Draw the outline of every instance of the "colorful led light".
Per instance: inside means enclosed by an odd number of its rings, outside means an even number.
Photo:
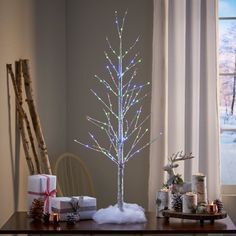
[[[89,149],[102,153],[111,160],[118,166],[119,171],[123,168],[125,163],[130,160],[133,156],[141,151],[155,141],[159,136],[155,139],[143,145],[142,146],[141,141],[145,135],[149,132],[149,129],[143,127],[150,117],[149,115],[141,119],[142,107],[137,105],[147,97],[149,93],[144,93],[143,91],[146,86],[150,85],[150,82],[140,85],[133,84],[133,81],[137,74],[137,65],[143,61],[139,56],[139,53],[135,53],[133,57],[130,60],[123,60],[134,48],[139,41],[140,36],[138,36],[132,45],[127,49],[123,49],[123,40],[122,35],[124,31],[124,24],[127,11],[126,11],[122,21],[119,22],[117,12],[115,12],[115,21],[119,42],[119,47],[115,50],[111,44],[108,37],[105,38],[108,46],[108,52],[104,51],[104,54],[107,62],[106,69],[108,73],[108,77],[104,79],[97,75],[93,77],[101,84],[102,84],[106,92],[106,97],[100,97],[95,91],[91,89],[93,94],[104,107],[103,110],[106,120],[105,122],[93,118],[88,116],[87,119],[90,123],[99,128],[101,132],[105,133],[109,143],[108,147],[102,147],[96,137],[92,133],[88,133],[94,145],[85,144],[75,139],[76,142]],[[120,209],[122,209],[123,195],[123,173],[117,184],[120,186],[118,193],[118,205]],[[133,112],[132,117],[128,117],[127,113],[130,113]],[[132,109],[131,108],[137,106],[137,110]],[[113,54],[111,57],[108,53]],[[127,61],[130,62],[126,65],[125,65]]]

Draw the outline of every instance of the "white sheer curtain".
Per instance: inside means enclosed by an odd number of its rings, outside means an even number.
[[[164,173],[162,168],[168,156],[177,151],[192,152],[195,158],[185,162],[185,166],[180,166],[178,170],[182,175],[186,181],[190,181],[192,173],[200,172],[204,173],[207,177],[208,196],[209,200],[219,197],[220,189],[219,135],[217,93],[217,0],[154,0],[153,44],[153,64],[152,87],[151,124],[151,137],[155,138],[160,131],[163,130],[164,136],[150,147],[149,203],[149,211],[155,209],[155,199],[156,191],[160,189],[164,181]]]

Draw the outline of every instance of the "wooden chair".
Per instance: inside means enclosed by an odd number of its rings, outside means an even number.
[[[79,196],[84,195],[93,196],[95,197],[94,185],[93,184],[92,178],[84,162],[76,155],[72,153],[64,153],[58,158],[55,164],[54,171],[54,173],[57,177],[57,196]]]

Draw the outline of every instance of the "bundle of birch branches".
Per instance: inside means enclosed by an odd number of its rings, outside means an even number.
[[[6,64],[7,74],[7,78],[11,79],[16,100],[16,104],[18,125],[22,140],[23,147],[30,175],[43,173],[48,174],[52,174],[47,149],[40,122],[39,116],[37,112],[33,96],[32,81],[30,74],[29,64],[29,60],[25,59],[20,59],[19,61],[15,61],[15,71],[13,72],[12,64]],[[26,102],[28,106],[25,105]],[[28,109],[25,108],[28,107]]]

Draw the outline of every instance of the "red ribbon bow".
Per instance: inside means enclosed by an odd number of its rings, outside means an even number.
[[[50,177],[46,175],[42,174],[40,175],[43,176],[47,178],[47,184],[45,192],[36,192],[28,191],[28,194],[38,195],[39,196],[43,196],[44,198],[44,208],[45,212],[49,212],[49,198],[51,197],[55,197],[56,195],[56,189],[52,189],[54,190],[50,191]]]

